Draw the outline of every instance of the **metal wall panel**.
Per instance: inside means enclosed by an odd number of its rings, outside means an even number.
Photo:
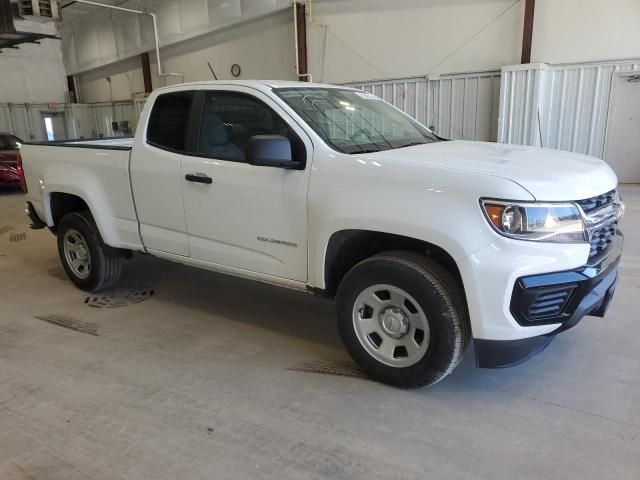
[[[550,66],[545,64],[516,65],[503,68],[498,141],[506,143],[540,146],[587,154],[603,158],[612,82],[615,72],[640,71],[640,60],[628,61]]]
[[[500,71],[441,75],[439,79],[431,80],[416,78],[363,82],[348,84],[352,87],[363,89],[384,99],[425,125],[433,129],[437,134],[447,138],[486,141],[495,141],[497,136],[500,83]]]
[[[118,133],[113,131],[112,122],[117,121],[129,121],[130,128],[134,133],[145,99],[137,99],[133,101],[97,103],[98,104],[57,104],[54,112],[64,112],[66,120],[67,135],[69,139],[104,137],[114,136]],[[46,140],[42,117],[42,113],[52,111],[47,104],[0,104],[0,131],[11,132],[26,141],[42,141]]]
[[[0,104],[0,131],[4,131],[12,133],[26,141],[31,140],[42,140],[43,136],[41,120],[34,124],[34,118],[40,115],[40,110],[46,110],[47,104]]]

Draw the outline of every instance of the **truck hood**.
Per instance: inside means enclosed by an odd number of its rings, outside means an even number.
[[[597,158],[570,152],[515,145],[465,141],[443,141],[435,143],[367,154],[367,158],[377,158],[395,162],[451,169],[500,177],[517,183],[529,192],[537,201],[569,201],[590,198],[614,189],[617,185],[616,175],[606,163]]]

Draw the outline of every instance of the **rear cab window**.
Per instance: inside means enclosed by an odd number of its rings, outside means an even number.
[[[147,143],[162,149],[179,152],[185,152],[187,149],[187,137],[189,125],[189,120],[193,101],[195,95],[195,91],[180,91],[158,95],[154,104],[149,118],[146,137]]]

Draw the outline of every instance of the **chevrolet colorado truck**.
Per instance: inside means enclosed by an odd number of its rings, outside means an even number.
[[[602,160],[578,154],[513,145],[445,140],[378,97],[362,91],[330,85],[274,81],[223,81],[186,84],[159,89],[149,95],[134,138],[24,144],[19,168],[28,189],[27,211],[34,227],[47,227],[56,235],[60,259],[70,279],[81,289],[94,292],[116,285],[123,260],[136,251],[190,265],[335,298],[340,335],[353,360],[374,379],[404,388],[435,384],[455,369],[473,339],[478,367],[503,367],[517,364],[546,347],[555,335],[573,326],[585,315],[602,317],[612,297],[617,279],[623,238],[617,224],[624,211],[614,173]]]

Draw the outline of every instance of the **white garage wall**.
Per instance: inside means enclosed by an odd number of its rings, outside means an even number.
[[[139,55],[117,63],[81,74],[77,76],[80,100],[84,102],[101,102],[130,100],[136,96],[144,93],[144,88],[141,65]]]
[[[253,79],[257,78],[295,80],[295,57],[294,34],[291,9],[217,32],[182,42],[164,49],[162,57],[166,71],[185,73],[184,81],[213,80],[207,61],[211,62],[218,79],[234,79],[230,71],[233,64],[240,64],[242,71],[239,79]],[[154,59],[152,59],[152,72],[154,86],[158,84]],[[180,78],[173,77],[169,82],[176,83]]]
[[[151,67],[153,88],[175,83],[214,79],[206,62],[211,62],[218,79],[228,79],[233,78],[230,72],[231,67],[235,62],[241,66],[242,72],[239,78],[295,79],[295,53],[293,41],[292,11],[288,10],[226,29],[163,48],[161,53],[164,71],[184,73],[184,77],[168,77],[158,78],[155,57],[151,55]],[[87,72],[79,75],[80,98],[85,102],[99,102],[130,99],[144,91],[139,55],[114,64]]]
[[[40,44],[21,44],[18,49],[5,49],[0,52],[0,102],[11,102],[15,103],[26,102],[65,102],[66,76],[62,61],[62,54],[59,40],[49,39],[43,39]]]
[[[634,67],[632,62],[602,63],[591,65],[538,65],[509,67],[505,70],[499,135],[497,131],[497,76],[490,70],[519,61],[524,1],[500,0],[315,0],[315,22],[324,22],[327,27],[308,21],[309,63],[315,79],[335,83],[359,82],[359,86],[381,95],[447,137],[539,144],[602,156],[611,71]],[[132,0],[123,4],[135,8],[152,8],[159,12],[164,70],[184,72],[184,77],[158,78],[154,55],[150,56],[154,88],[171,83],[212,79],[207,62],[211,62],[219,78],[229,78],[232,63],[241,64],[243,78],[295,79],[291,0],[184,0],[173,2],[158,0]],[[640,56],[640,0],[537,0],[533,52],[535,60],[567,62],[592,58]],[[121,102],[140,97],[144,90],[138,52],[149,48],[150,29],[144,17],[98,10],[92,15],[62,28],[69,71],[121,60],[78,74],[81,99],[85,102]],[[59,41],[44,40],[42,45],[26,45],[19,50],[0,54],[0,102],[64,102],[65,93],[65,71],[61,67]],[[79,136],[89,136],[89,131],[109,134],[106,118],[127,119],[105,113],[113,107],[93,106],[104,111],[97,120],[81,122],[88,127],[68,128]],[[448,74],[442,72],[485,72],[490,73]],[[8,119],[5,105],[0,125]]]
[[[327,25],[325,46],[325,28],[309,22],[308,31],[310,69],[314,79],[334,83],[356,82],[377,79],[418,77],[430,74],[430,79],[444,72],[468,72],[492,70],[519,62],[522,38],[523,2],[508,0],[328,0],[319,2],[313,2],[315,19]]]
[[[63,10],[63,16],[68,12],[72,20],[64,22],[61,31],[63,41],[64,59],[67,72],[74,74],[101,67],[153,49],[154,45],[151,17],[96,7],[94,13],[73,17],[73,7]],[[164,47],[248,21],[288,8],[291,4],[291,0],[130,0],[115,3],[120,7],[152,12],[157,15],[160,45]]]
[[[631,59],[640,57],[640,0],[537,0],[533,36],[532,61],[555,64],[600,61],[612,59]]]
[[[603,158],[612,82],[615,72],[640,71],[640,60],[605,62],[586,64],[560,65],[535,64],[510,66],[503,68],[498,138],[499,142],[539,146],[583,153]]]

